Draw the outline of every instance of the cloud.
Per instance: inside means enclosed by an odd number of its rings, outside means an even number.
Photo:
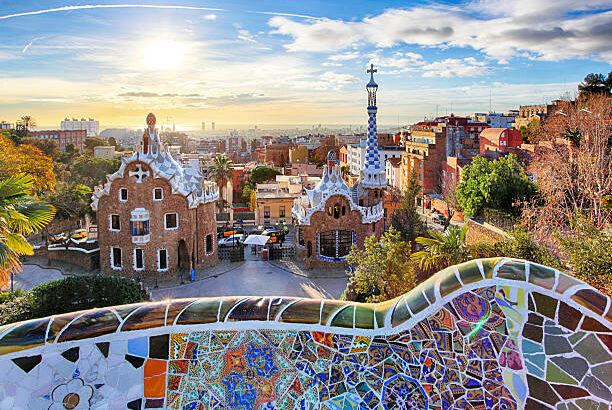
[[[202,17],[205,20],[216,20],[217,16],[218,15],[212,14],[207,14]]]
[[[370,59],[369,64],[373,64],[384,68],[389,67],[395,67],[405,69],[409,69],[407,71],[411,70],[412,67],[424,65],[423,56],[420,54],[409,52],[404,53],[400,52],[396,52],[391,56],[385,57],[378,55],[375,56]]]
[[[455,59],[451,58],[428,64],[422,67],[423,72],[423,77],[472,77],[485,74],[490,70],[485,63],[477,60],[472,57],[461,59]]]
[[[249,42],[253,43],[257,43],[259,42],[255,39],[255,35],[251,34],[248,30],[244,29],[240,29],[239,31],[238,29],[238,39]]]
[[[22,54],[25,54],[27,51],[32,45],[35,41],[45,38],[43,37],[35,37],[37,38],[33,38],[22,50]]]
[[[359,57],[363,54],[359,52],[346,52],[346,53],[334,55],[329,56],[328,59],[332,61],[345,61],[354,59]]]
[[[325,52],[335,52],[363,44],[372,44],[382,49],[405,44],[442,48],[455,47],[462,48],[469,47],[501,62],[517,56],[552,61],[579,58],[597,59],[612,62],[612,12],[609,0],[586,0],[582,2],[567,0],[554,1],[548,0],[537,1],[519,0],[506,7],[507,2],[499,0],[482,0],[455,7],[431,5],[419,6],[403,9],[390,9],[380,14],[355,21],[324,19],[299,22],[283,16],[276,16],[267,21],[273,33],[291,37],[291,42],[285,45],[288,51]],[[480,10],[478,6],[485,12],[477,16],[468,14],[467,10]]]
[[[140,8],[163,9],[194,10],[217,11],[224,11],[224,9],[216,8],[199,7],[191,6],[169,5],[137,4],[99,4],[97,5],[80,5],[64,6],[60,7],[26,12],[16,13],[4,15],[0,15],[0,20],[26,16],[70,11],[86,9],[101,9],[124,8]]]
[[[358,82],[359,80],[358,78],[350,74],[338,73],[331,71],[327,71],[320,75],[320,79],[325,82],[329,86],[335,87],[339,87],[345,84],[348,84]]]

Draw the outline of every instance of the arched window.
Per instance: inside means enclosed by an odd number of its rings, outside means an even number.
[[[346,207],[344,206],[342,206],[342,215],[343,217],[346,213]]]
[[[331,230],[319,233],[318,254],[322,259],[341,260],[349,253],[354,240],[354,232],[346,230]]]
[[[311,257],[312,255],[312,245],[311,241],[308,241],[307,244],[307,257]]]
[[[329,216],[332,216],[333,212],[333,208],[331,206],[329,207],[328,208],[327,212]]]
[[[335,204],[333,210],[333,212],[334,218],[338,219],[340,216],[340,206],[339,204]]]

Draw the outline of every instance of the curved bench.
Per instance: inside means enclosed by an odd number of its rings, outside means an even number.
[[[110,307],[70,313],[0,327],[0,391],[0,408],[66,408],[271,409],[275,408],[324,409],[563,409],[606,408],[612,400],[612,308],[610,298],[580,281],[557,270],[522,260],[494,258],[475,260],[443,270],[397,299],[377,304],[281,297],[236,297],[184,299]]]

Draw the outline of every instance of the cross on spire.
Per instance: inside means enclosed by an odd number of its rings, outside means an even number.
[[[377,69],[374,69],[373,63],[372,65],[371,63],[370,69],[367,70],[367,73],[371,73],[372,77],[374,72],[375,74],[377,71]]]

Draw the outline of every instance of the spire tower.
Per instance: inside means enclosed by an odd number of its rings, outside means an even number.
[[[361,175],[361,181],[360,183],[363,188],[380,189],[384,189],[387,183],[384,170],[380,163],[380,157],[378,147],[378,143],[376,117],[377,113],[376,96],[378,86],[374,80],[373,74],[377,72],[372,63],[370,67],[367,71],[371,76],[366,88],[368,95],[368,104],[367,111],[369,116],[368,123],[368,132],[366,140],[366,148],[365,159]]]

